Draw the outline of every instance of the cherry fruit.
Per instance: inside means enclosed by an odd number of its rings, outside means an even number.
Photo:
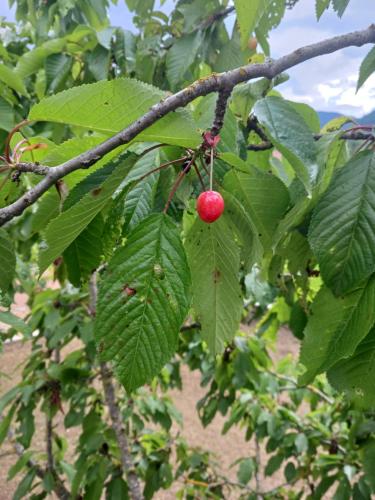
[[[204,222],[211,223],[218,219],[222,214],[224,210],[224,202],[223,198],[220,193],[210,190],[201,193],[198,198],[197,203],[197,209],[199,216]]]
[[[253,37],[250,37],[248,41],[248,47],[251,51],[255,51],[257,47],[258,43],[257,38]]]

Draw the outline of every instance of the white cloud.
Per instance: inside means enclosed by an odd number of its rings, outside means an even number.
[[[373,74],[365,83],[357,93],[355,93],[356,87],[357,76],[353,74],[350,80],[355,84],[350,87],[346,85],[336,101],[336,105],[355,110],[356,114],[359,109],[361,110],[361,114],[366,114],[372,111],[375,107],[375,75]]]
[[[288,71],[290,79],[278,88],[287,99],[305,102],[322,111],[334,111],[359,117],[375,109],[374,77],[369,79],[356,95],[355,93],[359,67],[370,47],[366,46],[361,48],[353,47],[307,61]],[[314,7],[315,3],[311,0],[299,0],[295,8],[288,12],[279,27],[271,33],[270,42],[273,57],[284,55],[299,47],[325,39],[354,29],[365,28],[368,24],[368,13],[371,9],[370,5],[375,0],[356,0],[358,7],[344,15],[340,20],[332,10],[324,13],[319,23],[316,22]]]
[[[327,103],[331,101],[333,97],[337,97],[341,94],[343,89],[339,87],[333,85],[333,81],[332,80],[331,84],[318,84],[318,90],[320,94],[325,101]],[[339,82],[338,80],[334,80],[335,82]]]

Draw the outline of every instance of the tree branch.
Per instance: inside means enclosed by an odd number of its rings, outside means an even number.
[[[126,475],[130,496],[134,500],[142,500],[143,498],[138,477],[136,473],[131,454],[127,437],[124,431],[121,414],[116,399],[115,392],[111,372],[105,363],[100,363],[100,369],[104,392],[106,401],[112,421],[112,427],[116,437],[119,447],[123,471]]]
[[[21,172],[28,172],[40,175],[46,175],[50,172],[50,167],[42,166],[37,163],[27,162],[23,162],[25,163],[19,163],[15,165],[13,165],[13,168]]]
[[[357,130],[352,131],[344,132],[339,139],[344,140],[348,140],[375,141],[375,137],[374,133],[370,132],[363,131]],[[272,142],[268,140],[264,140],[258,144],[251,144],[247,146],[247,149],[251,151],[263,151],[268,150],[273,148]],[[324,134],[314,134],[313,137],[316,141],[324,137]]]
[[[0,227],[17,215],[22,214],[24,210],[32,204],[59,179],[78,169],[87,168],[99,161],[106,154],[120,146],[129,142],[140,133],[169,113],[188,104],[198,97],[207,95],[213,92],[217,92],[258,77],[263,77],[271,79],[288,69],[318,56],[332,53],[340,49],[351,46],[361,46],[368,43],[375,43],[375,25],[373,24],[366,29],[331,38],[323,41],[300,48],[289,54],[279,59],[261,64],[251,64],[220,74],[213,74],[206,78],[195,82],[184,89],[152,106],[148,112],[124,129],[99,145],[56,167],[50,169],[44,178],[35,186],[13,203],[4,208],[0,209]]]
[[[220,20],[226,17],[235,11],[235,8],[236,7],[232,6],[225,9],[216,12],[211,15],[201,23],[198,27],[196,31],[200,29],[204,29],[210,26],[215,22]]]
[[[232,92],[233,87],[229,87],[220,91],[219,91],[217,100],[216,105],[214,122],[211,128],[211,136],[217,136],[222,128],[224,122],[224,118],[227,106],[228,100]]]

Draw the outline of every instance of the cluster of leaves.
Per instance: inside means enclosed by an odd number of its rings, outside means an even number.
[[[195,198],[209,182],[201,134],[213,124],[216,95],[199,98],[186,109],[170,113],[137,136],[133,142],[113,151],[92,166],[69,174],[17,220],[0,229],[0,320],[24,334],[34,346],[21,384],[0,403],[11,405],[0,432],[3,439],[13,418],[18,422],[17,440],[28,449],[34,432],[33,415],[38,402],[50,421],[64,404],[70,405],[63,425],[82,429],[73,465],[69,464],[67,446],[61,435],[54,434],[53,457],[57,474],[65,476],[75,494],[85,491],[95,496],[104,489],[114,498],[128,487],[121,477],[118,444],[104,412],[103,392],[95,385],[99,363],[110,361],[130,397],[119,396],[138,474],[145,482],[146,498],[175,479],[171,464],[171,422],[178,417],[169,400],[158,391],[179,384],[177,360],[164,367],[179,347],[179,329],[188,316],[200,324],[201,342],[180,346],[188,363],[195,363],[211,386],[199,409],[203,422],[208,425],[217,411],[229,414],[227,426],[241,424],[261,442],[268,435],[267,451],[277,451],[265,468],[271,474],[284,463],[287,483],[307,480],[323,492],[337,482],[343,499],[350,489],[358,498],[369,498],[372,479],[367,472],[373,458],[371,414],[361,417],[340,399],[328,405],[309,389],[298,389],[294,381],[292,396],[283,404],[282,395],[290,385],[288,368],[281,363],[273,372],[261,338],[235,338],[247,303],[258,309],[273,304],[262,317],[258,329],[271,335],[284,322],[302,342],[300,385],[310,385],[316,376],[327,371],[330,383],[366,410],[375,407],[375,392],[371,382],[374,371],[375,165],[372,140],[354,144],[342,139],[343,126],[351,122],[350,117],[333,121],[321,130],[317,113],[310,106],[285,100],[274,88],[288,76],[280,75],[271,81],[264,79],[240,85],[232,92],[215,158],[215,183],[225,200],[226,212],[216,223],[207,226],[195,216]],[[138,119],[168,93],[212,73],[263,60],[270,54],[266,35],[283,19],[285,1],[254,0],[250,14],[247,0],[235,0],[234,5],[218,0],[179,0],[170,16],[154,9],[154,1],[126,1],[138,30],[137,34],[109,25],[106,1],[17,1],[17,24],[2,22],[0,54],[5,63],[0,69],[1,144],[18,121],[27,117],[32,123],[12,136],[11,149],[22,152],[22,161],[38,162],[52,168],[90,149]],[[174,436],[179,463],[178,475],[185,476],[186,488],[220,498],[225,488],[247,489],[260,464],[251,456],[240,461],[239,486],[219,477],[208,454],[195,451]],[[38,182],[37,174],[15,174],[8,166],[0,167],[0,208],[9,204]],[[36,263],[40,274],[52,266],[54,276],[66,289],[66,296],[52,290],[39,292],[24,277],[24,262]],[[8,311],[19,284],[30,297],[31,317],[27,326]],[[87,314],[88,280],[97,269],[99,292],[96,320]],[[318,18],[331,5],[341,17],[349,1],[316,1]],[[362,64],[358,86],[362,85],[375,68],[373,48]],[[19,496],[39,479],[33,468],[20,485]],[[54,355],[77,340],[80,346],[59,360]],[[181,180],[181,164],[193,157],[196,165]],[[55,488],[57,479],[49,475],[42,481],[45,494]],[[303,400],[311,405],[311,415],[302,420],[298,412]],[[246,43],[254,32],[262,49],[258,53]],[[341,446],[333,453],[319,447],[327,440]],[[367,476],[360,474],[361,448],[365,449]],[[225,14],[238,16],[230,34]],[[271,147],[261,151],[250,150],[266,139]],[[204,347],[213,355],[225,355],[215,366]],[[145,420],[161,427],[157,432],[146,429]],[[148,382],[153,389],[132,392]],[[15,469],[27,467],[31,453]],[[32,5],[33,15],[24,20]]]
[[[150,499],[157,490],[170,488],[175,481],[181,497],[224,498],[231,492],[242,498],[255,499],[260,493],[264,499],[281,498],[324,498],[327,491],[334,491],[337,499],[353,498],[370,499],[373,486],[374,446],[374,427],[373,414],[354,410],[348,402],[338,396],[321,376],[315,384],[300,389],[297,382],[297,365],[290,355],[276,362],[271,359],[269,351],[274,345],[276,332],[285,319],[285,305],[278,303],[269,310],[259,305],[260,327],[251,337],[244,334],[237,336],[219,359],[212,358],[196,324],[187,327],[182,334],[176,355],[149,387],[140,389],[129,398],[121,391],[116,392],[136,472],[144,483],[143,497]],[[44,498],[63,481],[68,487],[71,497],[100,498],[104,491],[107,498],[128,498],[128,487],[122,476],[119,442],[109,420],[107,402],[103,393],[102,374],[96,353],[88,294],[66,289],[35,288],[35,278],[25,274],[22,285],[30,290],[30,313],[25,323],[19,320],[4,338],[10,338],[21,325],[26,342],[31,345],[31,354],[23,368],[22,380],[0,398],[0,409],[4,416],[0,424],[0,439],[2,443],[11,427],[13,435],[25,450],[9,471],[9,479],[24,473],[14,497],[21,498],[33,491],[33,498]],[[224,476],[210,451],[189,447],[180,435],[182,422],[181,416],[166,393],[172,387],[183,389],[180,372],[183,365],[199,372],[207,394],[196,404],[203,426],[209,426],[218,412],[225,417],[224,435],[234,426],[239,426],[252,449],[260,444],[267,455],[256,450],[245,456],[239,456],[232,466],[237,472],[237,480]],[[275,475],[279,484],[268,491],[260,487],[258,479]],[[41,431],[45,425],[50,432],[44,449],[40,447]],[[42,479],[37,475],[38,467],[45,460],[49,465]],[[257,293],[254,283],[248,287],[253,293]]]
[[[10,428],[24,451],[9,471],[9,480],[21,473],[25,474],[14,495],[15,499],[23,498],[33,492],[32,498],[39,499],[56,490],[58,483],[62,481],[68,484],[71,498],[81,497],[99,499],[104,491],[108,499],[128,498],[128,487],[123,478],[120,456],[121,451],[109,418],[107,405],[102,386],[102,374],[96,354],[92,318],[90,314],[87,294],[74,291],[35,287],[35,275],[31,281],[29,275],[23,283],[30,289],[30,313],[26,324],[18,318],[5,337],[11,339],[16,331],[22,329],[25,339],[31,346],[31,354],[24,365],[21,381],[0,398],[0,411],[4,416],[0,424],[0,443],[6,438]],[[178,382],[177,371],[173,382],[167,366],[160,376],[160,384],[157,380],[147,389],[142,389],[131,399],[118,390],[117,398],[137,473],[144,482],[144,498],[151,498],[156,490],[169,488],[174,480],[194,479],[198,481],[213,481],[217,474],[213,459],[208,452],[192,448],[180,436],[181,416],[165,391]],[[41,479],[38,474],[38,467],[45,460],[49,466]],[[47,441],[41,449],[45,428],[51,429]],[[178,455],[172,461],[172,450]],[[173,422],[178,430],[172,431]]]
[[[240,489],[244,498],[254,499],[261,494],[262,498],[306,498],[319,499],[330,493],[334,499],[355,498],[370,498],[373,485],[373,458],[374,440],[372,436],[373,414],[354,410],[348,402],[338,396],[321,376],[313,385],[302,388],[297,384],[297,365],[290,354],[276,362],[271,359],[268,351],[273,348],[275,333],[275,322],[279,323],[282,318],[282,306],[273,306],[274,319],[265,326],[269,313],[263,316],[260,329],[250,339],[244,333],[236,337],[219,361],[207,357],[207,352],[197,333],[185,337],[185,343],[181,349],[181,355],[190,368],[201,372],[201,383],[208,390],[197,405],[203,426],[209,426],[218,412],[226,418],[223,428],[224,435],[234,426],[238,426],[244,431],[244,438],[254,450],[250,455],[238,458],[233,465],[237,467],[237,485],[230,485]],[[263,478],[275,475],[279,484],[268,491],[262,485]]]

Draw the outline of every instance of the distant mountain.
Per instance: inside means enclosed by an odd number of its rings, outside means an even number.
[[[375,110],[374,110],[368,114],[357,120],[360,124],[373,125],[375,125]]]
[[[344,115],[341,114],[336,112],[318,111],[318,115],[320,119],[321,127],[322,127],[331,120],[335,118],[337,118]],[[356,121],[360,124],[375,124],[375,110],[373,110],[373,111],[364,116],[360,118],[355,118]]]
[[[343,116],[342,114],[335,112],[317,111],[320,120],[321,126],[322,127],[331,120],[338,117]]]

